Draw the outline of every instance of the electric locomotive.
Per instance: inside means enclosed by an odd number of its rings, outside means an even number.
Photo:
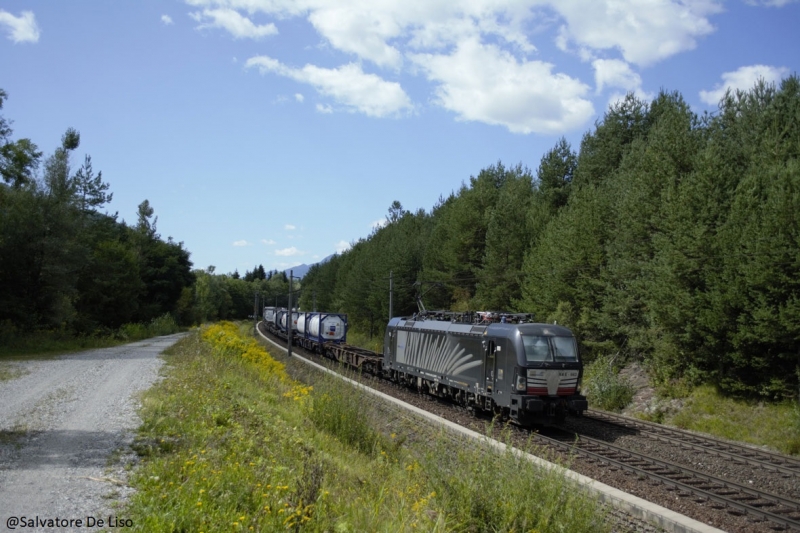
[[[583,368],[574,334],[567,328],[556,325],[533,323],[490,323],[486,325],[448,321],[393,318],[388,325],[384,339],[383,372],[392,379],[412,385],[433,395],[449,398],[469,408],[493,412],[523,425],[563,420],[568,413],[579,415],[588,408],[587,399],[579,393]]]
[[[589,407],[581,391],[583,366],[574,334],[564,326],[528,322],[531,316],[480,312],[476,313],[424,312],[417,316],[391,318],[385,333],[383,355],[346,344],[347,315],[332,313],[306,313],[265,306],[264,319],[268,330],[284,339],[361,371],[383,376],[429,394],[449,399],[474,410],[489,412],[523,425],[546,424],[563,420],[567,414],[580,415]]]

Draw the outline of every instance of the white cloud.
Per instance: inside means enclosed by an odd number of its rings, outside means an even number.
[[[302,255],[306,252],[299,251],[296,247],[293,246],[288,248],[277,250],[275,252],[276,255],[281,256],[291,256]]]
[[[40,35],[40,31],[36,22],[34,13],[30,11],[23,11],[19,17],[16,17],[10,13],[0,9],[0,26],[5,26],[8,31],[8,38],[16,43],[25,42],[38,42]]]
[[[246,68],[257,67],[262,74],[272,72],[313,86],[320,94],[330,97],[350,111],[359,111],[369,116],[378,117],[394,115],[411,108],[411,101],[398,83],[386,81],[374,74],[364,73],[360,65],[353,63],[330,69],[308,64],[301,68],[289,67],[268,56],[258,56],[247,59]]]
[[[455,2],[451,0],[405,0],[361,2],[357,5],[342,2],[337,5],[326,0],[307,0],[308,19],[333,48],[356,55],[381,67],[398,69],[403,65],[405,48],[420,50],[428,48],[444,49],[465,39],[484,34],[513,45],[527,53],[536,49],[528,40],[524,28],[524,22],[532,16],[531,9],[543,3],[542,0],[472,0],[468,2]]]
[[[740,90],[750,90],[760,78],[769,83],[778,83],[781,79],[789,74],[789,69],[784,67],[778,67],[763,65],[753,65],[751,66],[744,66],[732,72],[727,72],[722,74],[722,83],[717,84],[712,90],[706,91],[700,91],[700,100],[709,105],[717,105],[729,88],[731,91]]]
[[[262,239],[261,242],[262,244],[267,245],[275,245],[276,243],[277,242],[271,239]]]
[[[471,0],[459,2],[438,0],[184,0],[203,12],[234,12],[248,22],[257,14],[284,20],[300,16],[308,21],[328,48],[353,56],[353,61],[333,69],[308,64],[301,68],[289,66],[269,56],[251,57],[245,65],[307,84],[332,101],[315,104],[320,114],[344,110],[376,117],[395,116],[415,110],[413,103],[400,84],[389,80],[381,72],[371,74],[365,66],[423,76],[434,85],[434,104],[454,112],[458,120],[482,122],[505,127],[516,133],[560,133],[583,126],[594,113],[586,83],[560,72],[556,66],[530,54],[538,51],[533,39],[555,39],[560,49],[576,53],[581,60],[594,62],[597,92],[610,87],[641,92],[641,78],[630,66],[647,66],[696,47],[699,40],[714,31],[710,18],[723,11],[723,0]],[[789,0],[756,0],[765,5],[781,5]],[[216,25],[238,36],[235,25],[224,26],[221,22]]]
[[[162,15],[161,18],[162,23],[166,25],[171,25],[174,23],[173,22],[172,18],[168,15]]]
[[[596,92],[599,94],[604,88],[611,88],[622,89],[622,91],[616,90],[611,93],[606,107],[611,107],[625,99],[628,93],[633,93],[642,100],[649,101],[653,99],[655,95],[650,93],[645,92],[642,88],[642,80],[640,75],[632,70],[628,64],[621,60],[609,59],[597,59],[592,62],[595,72]]]
[[[296,228],[295,226],[290,224],[286,224],[284,227],[285,230],[295,230]]]
[[[595,70],[595,77],[596,89],[599,94],[606,87],[612,87],[621,88],[631,92],[641,88],[642,81],[639,75],[631,70],[630,66],[624,61],[613,59],[597,59],[591,63]]]
[[[231,243],[236,247],[242,247],[250,245],[246,240],[238,240]]]
[[[567,49],[570,43],[574,43],[580,48],[588,47],[593,50],[619,49],[627,62],[643,66],[652,64],[684,51],[694,49],[699,38],[715,31],[707,17],[722,11],[722,3],[712,0],[694,0],[690,1],[674,0],[609,0],[588,2],[584,0],[551,0],[550,4],[564,19],[557,44],[563,49]]]
[[[294,97],[297,102],[302,103],[304,100],[304,96],[300,93],[295,93]]]
[[[351,244],[343,240],[341,240],[335,245],[335,249],[337,253],[342,253],[350,249],[351,245]]]
[[[529,6],[514,0],[475,0],[468,2],[454,2],[450,0],[396,0],[341,2],[326,0],[185,0],[190,5],[208,7],[222,7],[254,13],[259,12],[281,18],[304,16],[332,48],[371,62],[379,67],[397,69],[403,64],[403,47],[407,38],[414,47],[442,47],[452,44],[466,34],[473,35],[481,31],[495,36],[507,42],[513,42],[528,52],[534,49],[528,42],[521,28],[521,20],[528,16]],[[542,0],[528,0],[528,4],[536,4]]]
[[[271,23],[264,25],[256,25],[248,18],[242,15],[237,10],[226,8],[220,8],[216,9],[205,9],[201,12],[195,12],[190,14],[195,20],[201,23],[196,29],[215,28],[222,28],[226,30],[237,39],[244,38],[250,38],[257,39],[265,36],[277,34],[278,31],[275,25]]]
[[[484,45],[473,39],[460,44],[451,55],[414,54],[412,60],[425,71],[429,79],[439,83],[436,92],[438,105],[457,113],[459,120],[476,121],[505,126],[513,133],[558,133],[583,126],[594,113],[592,103],[584,97],[590,88],[578,80],[563,74],[551,72],[553,65],[539,61],[519,61],[511,54],[493,45]]]
[[[528,39],[533,24],[552,28],[557,14],[561,24],[560,46],[565,49],[574,44],[579,52],[619,49],[627,61],[639,65],[651,64],[695,47],[698,39],[715,30],[708,17],[724,10],[721,0],[524,0],[471,0],[467,2],[455,2],[451,0],[392,0],[349,2],[325,0],[186,0],[191,5],[245,11],[250,14],[258,12],[280,18],[304,16],[332,48],[371,62],[379,67],[397,69],[403,65],[407,49],[446,49],[469,39],[486,36],[527,53],[537,49]],[[758,0],[765,5],[784,6],[789,0]]]
[[[377,229],[385,226],[388,222],[386,218],[382,218],[374,221],[370,224],[370,229]]]
[[[334,48],[355,54],[361,58],[367,59],[382,67],[399,67],[402,62],[401,52],[386,42],[391,38],[397,37],[403,29],[392,12],[368,7],[369,3],[359,7],[344,5],[330,5],[316,9],[308,16],[309,20],[320,33],[325,36]]]

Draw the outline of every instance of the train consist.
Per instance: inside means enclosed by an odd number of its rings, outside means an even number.
[[[587,399],[579,393],[583,368],[574,334],[566,327],[531,322],[529,315],[485,313],[456,314],[452,313],[428,313],[410,318],[392,318],[385,331],[383,355],[346,345],[347,316],[343,314],[290,312],[281,308],[265,307],[264,322],[269,331],[285,340],[292,338],[295,344],[363,371],[382,376],[435,396],[447,398],[472,410],[490,412],[524,425],[545,424],[563,420],[568,414],[579,415],[588,408]]]

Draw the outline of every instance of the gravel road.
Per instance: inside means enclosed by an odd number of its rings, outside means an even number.
[[[100,531],[116,525],[108,523],[109,516],[119,526],[125,524],[125,517],[118,516],[113,507],[114,502],[126,496],[130,490],[125,484],[124,462],[130,457],[128,449],[140,420],[136,414],[139,394],[156,382],[162,361],[158,355],[183,335],[176,334],[106,349],[97,349],[46,360],[36,360],[13,363],[15,379],[0,382],[0,521],[0,531]],[[21,522],[14,528],[14,518],[34,520],[33,527]],[[60,520],[58,527],[49,527],[47,520]],[[40,523],[44,520],[45,527],[36,526],[37,516]],[[93,520],[106,522],[102,526]]]

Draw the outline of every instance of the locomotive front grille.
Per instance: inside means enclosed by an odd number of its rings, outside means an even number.
[[[528,369],[527,374],[527,393],[531,395],[544,396],[569,396],[575,394],[579,375],[579,370],[557,370],[553,369],[541,370]]]

